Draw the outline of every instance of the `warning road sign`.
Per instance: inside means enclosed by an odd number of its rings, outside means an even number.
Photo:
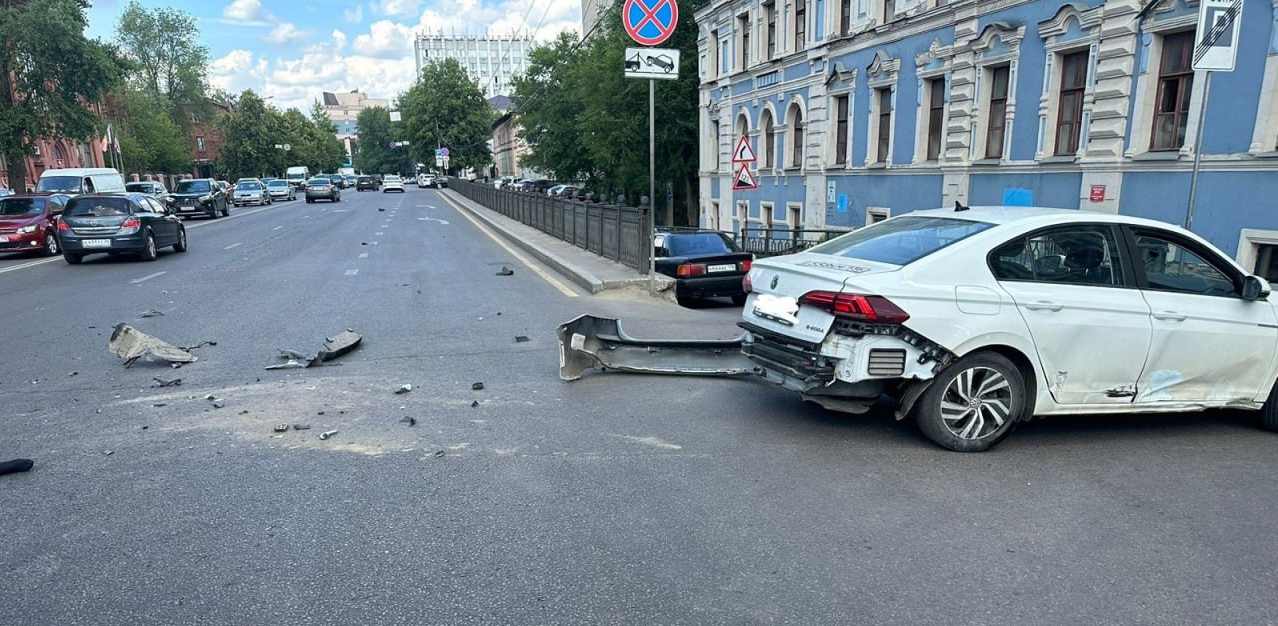
[[[757,159],[754,151],[751,146],[747,136],[742,136],[737,144],[733,154],[732,163],[754,163]]]
[[[744,164],[738,170],[734,179],[733,190],[753,190],[758,188],[758,183],[751,171],[748,164]]]
[[[656,46],[666,41],[673,33],[677,25],[679,12],[676,0],[626,0],[621,11],[625,31],[635,42],[645,46]]]
[[[1231,72],[1235,69],[1243,0],[1201,0],[1194,55],[1193,69],[1200,71],[1212,71]]]

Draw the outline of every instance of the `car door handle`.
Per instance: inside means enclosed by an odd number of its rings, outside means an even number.
[[[1189,317],[1185,314],[1183,314],[1173,311],[1160,311],[1152,314],[1155,319],[1170,321],[1184,321]]]
[[[1024,305],[1027,309],[1035,311],[1045,311],[1058,312],[1063,309],[1063,305],[1052,301],[1041,300],[1035,302],[1027,303]]]

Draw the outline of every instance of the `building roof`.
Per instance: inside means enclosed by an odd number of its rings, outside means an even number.
[[[503,95],[497,95],[487,99],[490,106],[495,110],[503,114],[512,108],[512,100],[509,96]]]

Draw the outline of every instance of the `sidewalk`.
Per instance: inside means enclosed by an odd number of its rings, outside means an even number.
[[[629,267],[597,255],[500,214],[468,199],[450,189],[442,189],[438,192],[457,209],[466,213],[545,264],[594,295],[606,290],[634,287],[648,288],[648,277]],[[657,275],[657,287],[659,292],[665,292],[673,286],[673,279],[662,275]]]

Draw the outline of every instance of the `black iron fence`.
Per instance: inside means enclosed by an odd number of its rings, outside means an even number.
[[[646,208],[638,208],[551,197],[543,193],[498,190],[491,185],[455,179],[449,181],[450,187],[472,201],[555,237],[601,256],[647,273],[652,250],[648,241],[648,233],[650,229],[649,212]]]
[[[753,253],[757,257],[777,256],[797,253],[849,232],[845,230],[821,230],[787,229],[756,227],[742,228],[737,241],[744,251]]]

